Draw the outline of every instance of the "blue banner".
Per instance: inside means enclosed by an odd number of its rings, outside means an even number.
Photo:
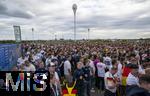
[[[0,70],[3,71],[9,71],[13,66],[17,64],[17,60],[21,55],[21,45],[15,44],[0,44]]]

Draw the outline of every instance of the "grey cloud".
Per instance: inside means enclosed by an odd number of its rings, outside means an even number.
[[[86,29],[90,27],[93,27],[103,29],[137,29],[141,31],[141,30],[145,31],[143,30],[147,31],[149,30],[150,32],[150,16],[143,18],[136,18],[142,13],[136,13],[138,14],[133,13],[135,14],[132,14],[129,16],[124,17],[120,18],[115,17],[103,16],[94,16],[86,20],[82,21],[77,21],[77,25],[78,27],[82,27]]]
[[[31,27],[35,28],[35,34],[35,38],[39,38],[36,35],[39,34],[44,34],[42,35],[45,39],[48,37],[44,37],[46,34],[50,34],[50,32],[56,32],[56,33],[62,32],[62,34],[66,37],[64,38],[69,38],[73,37],[73,24],[74,26],[73,19],[73,15],[67,14],[68,12],[72,12],[72,9],[70,8],[71,11],[65,10],[65,6],[62,5],[63,8],[64,6],[64,10],[56,9],[52,7],[53,10],[48,11],[40,11],[42,10],[37,11],[40,7],[38,8],[39,1],[41,5],[47,3],[51,6],[52,2],[59,6],[58,1],[56,0],[45,0],[40,1],[36,0],[26,1],[14,0],[13,3],[16,3],[18,7],[13,6],[9,6],[0,2],[0,22],[4,22],[7,26],[8,25],[12,27],[7,31],[13,33],[13,29],[12,24],[16,24],[20,25],[23,33],[28,37],[28,36],[31,32]],[[80,6],[85,9],[85,14],[87,14],[88,10],[91,14],[93,14],[88,17],[80,19],[80,16],[84,16],[83,15],[77,14],[77,33],[79,38],[85,37],[82,33],[86,34],[88,28],[91,28],[91,32],[94,32],[95,29],[97,33],[92,37],[90,38],[98,38],[99,35],[104,35],[106,38],[114,34],[114,36],[124,38],[124,37],[131,38],[133,34],[133,38],[137,36],[138,33],[146,32],[150,32],[150,18],[149,9],[144,9],[138,10],[133,13],[122,16],[123,15],[114,16],[110,16],[106,14],[102,15],[101,13],[97,15],[93,13],[100,12],[102,12],[98,10],[103,6],[96,5],[98,6],[90,5],[86,5],[88,6]],[[148,0],[129,0],[134,2],[132,3],[143,3],[147,1]],[[32,17],[33,17],[31,13],[30,15],[26,10],[28,10],[37,13],[36,18],[33,18]],[[148,15],[146,17],[138,18],[139,16],[144,14]],[[36,7],[32,9],[31,5],[36,5]],[[110,30],[110,35],[105,31],[109,30]],[[6,30],[0,29],[1,33]],[[105,32],[99,33],[97,32],[99,31],[103,31]],[[94,1],[98,3],[98,0],[92,0]],[[66,14],[61,14],[63,13],[62,11],[66,12]],[[57,35],[61,37],[61,33]],[[126,30],[131,31],[129,32],[125,32]],[[16,17],[14,18],[7,18],[9,17]],[[20,6],[23,4],[25,6]],[[120,32],[120,30],[122,31],[124,32]],[[33,19],[27,19],[31,18]],[[14,2],[17,1],[19,2]],[[26,19],[21,19],[24,18]],[[84,10],[83,13],[84,14]]]
[[[146,30],[146,31],[149,30],[150,32],[150,16],[142,18],[138,18],[139,15],[135,15],[131,16],[125,17],[121,19],[116,19],[114,22],[110,23],[110,28],[117,29],[131,29]]]
[[[8,10],[7,9],[0,1],[0,12],[3,12],[4,10]]]
[[[7,12],[4,14],[10,16],[14,17],[27,18],[28,19],[34,17],[32,15],[26,12],[24,12],[20,10],[16,10],[12,12]]]
[[[21,8],[15,9],[14,9],[10,6],[8,6],[4,3],[0,2],[0,15],[2,15],[12,17],[24,18],[29,19],[33,17],[33,15],[29,13],[25,10],[21,10]]]
[[[148,11],[146,10],[142,10],[141,12],[133,13],[127,16],[121,17],[117,18],[119,17],[105,16],[100,15],[102,16],[97,15],[99,16],[97,16],[95,15],[86,19],[83,20],[77,19],[77,30],[78,32],[82,32],[87,30],[87,28],[106,29],[135,29],[138,31],[150,31],[150,16],[143,18],[136,18],[139,16],[146,13]],[[57,17],[55,18],[54,16],[54,20],[57,22],[63,22],[62,24],[56,23],[55,26],[58,27],[54,29],[56,30],[65,31],[73,31],[73,18]],[[51,25],[46,28],[52,28],[50,27],[54,28]]]

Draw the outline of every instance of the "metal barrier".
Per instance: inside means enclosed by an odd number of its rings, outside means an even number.
[[[16,63],[17,65],[17,60],[19,56],[20,58],[21,52],[21,45],[15,44],[0,44],[0,70],[3,71],[9,71]]]

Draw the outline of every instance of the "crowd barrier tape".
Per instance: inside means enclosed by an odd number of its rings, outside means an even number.
[[[10,70],[13,66],[17,64],[17,60],[21,55],[21,45],[17,44],[0,44],[0,71],[10,71]]]

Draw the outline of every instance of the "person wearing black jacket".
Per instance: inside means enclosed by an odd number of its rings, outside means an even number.
[[[74,73],[73,78],[74,81],[76,81],[76,86],[75,87],[77,90],[77,95],[80,96],[84,96],[84,72],[82,68],[82,64],[83,66],[82,62],[78,62],[77,64],[77,68]]]
[[[88,59],[87,58],[85,65],[84,69],[83,67],[84,74],[84,78],[85,78],[84,82],[85,86],[84,87],[86,96],[90,96],[91,82],[91,75],[92,77],[91,72],[92,69],[89,65]]]
[[[150,92],[149,94],[148,90],[145,89],[138,86],[133,86],[127,89],[128,90],[126,94],[126,96],[150,96]]]

